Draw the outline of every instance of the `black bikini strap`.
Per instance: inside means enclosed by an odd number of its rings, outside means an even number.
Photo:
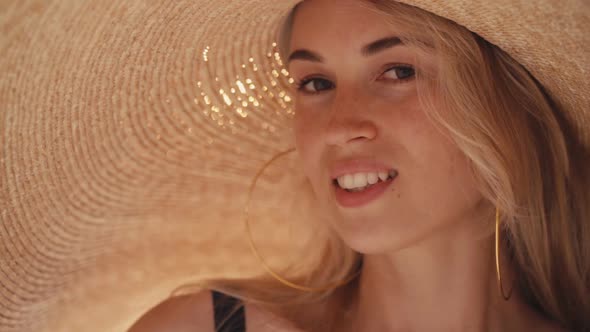
[[[218,332],[245,332],[245,318],[244,307],[239,299],[217,291],[211,290],[214,311],[215,331]]]

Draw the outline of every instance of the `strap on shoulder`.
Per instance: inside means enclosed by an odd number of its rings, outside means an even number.
[[[218,332],[246,332],[245,323],[245,317],[244,306],[241,300],[226,294],[213,290],[211,290],[214,311],[215,331]]]

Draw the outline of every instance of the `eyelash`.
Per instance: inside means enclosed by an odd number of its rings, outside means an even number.
[[[312,92],[304,90],[304,87],[309,83],[315,80],[320,80],[329,81],[325,79],[318,77],[308,77],[310,78],[305,78],[295,83],[296,90],[301,92],[305,94],[313,95],[321,93],[324,91],[329,89],[322,90]],[[387,68],[383,73],[386,73],[392,70],[397,69],[410,69],[414,70],[414,73],[410,77],[391,80],[396,82],[392,84],[401,84],[405,83],[409,81],[415,77],[415,72],[414,68],[409,65],[395,65]]]

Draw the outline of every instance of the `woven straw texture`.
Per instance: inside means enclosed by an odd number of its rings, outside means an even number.
[[[248,248],[242,217],[249,181],[258,168],[273,155],[294,145],[289,123],[292,116],[292,99],[286,91],[289,81],[274,44],[279,20],[297,1],[239,0],[119,1],[47,0],[0,0],[0,331],[123,331],[143,312],[168,295],[178,285],[201,277],[253,275],[264,272]],[[568,110],[567,116],[575,126],[578,138],[590,147],[588,59],[590,41],[588,3],[580,1],[501,0],[475,1],[404,1],[457,21],[498,45],[522,62]],[[277,267],[292,258],[293,246],[284,246],[290,236],[275,221],[313,219],[312,213],[298,205],[302,179],[294,160],[287,158],[261,178],[254,200],[255,239],[268,263]]]

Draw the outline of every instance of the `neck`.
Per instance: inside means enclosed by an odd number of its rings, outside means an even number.
[[[483,331],[496,330],[509,331],[524,330],[528,325],[524,322],[534,316],[515,291],[509,301],[504,300],[498,290],[495,266],[493,236],[479,237],[468,231],[462,233],[455,230],[452,236],[443,236],[423,241],[417,245],[387,254],[364,255],[363,270],[354,293],[348,316],[342,322],[342,326],[338,331],[425,331],[429,330],[444,331]],[[503,256],[502,273],[504,287],[507,292],[513,286],[513,277],[506,260]]]

